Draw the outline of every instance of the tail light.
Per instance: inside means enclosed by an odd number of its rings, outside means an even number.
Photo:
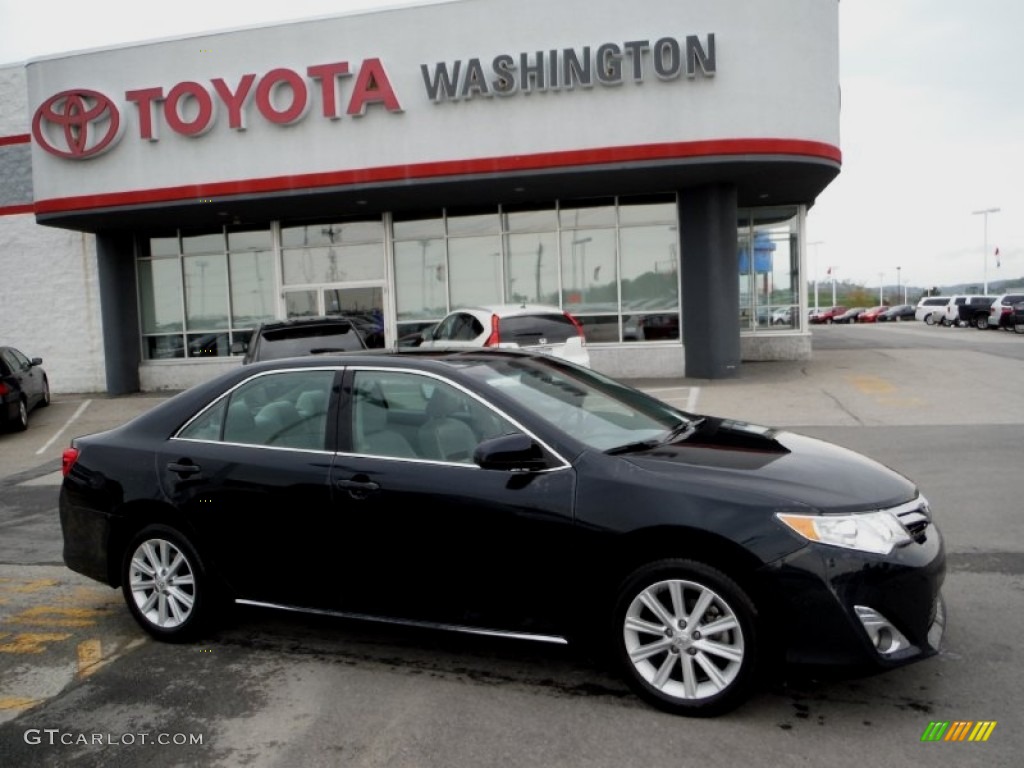
[[[573,315],[568,312],[562,313],[571,321],[575,328],[579,336],[585,345],[585,335],[584,330],[582,325]]]
[[[500,344],[499,319],[498,315],[492,314],[491,321],[491,333],[483,345],[487,347],[497,346]]]
[[[0,380],[0,396],[6,396],[11,392],[11,388],[6,384]]]
[[[78,458],[80,453],[78,449],[73,447],[71,447],[64,450],[62,454],[62,464],[61,468],[62,476],[67,476]]]

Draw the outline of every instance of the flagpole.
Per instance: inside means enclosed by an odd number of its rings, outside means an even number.
[[[984,220],[983,229],[984,233],[983,248],[983,295],[988,295],[987,264],[987,252],[988,248],[987,231],[988,214],[1000,212],[1000,208],[994,207],[972,212],[972,215],[982,215]]]

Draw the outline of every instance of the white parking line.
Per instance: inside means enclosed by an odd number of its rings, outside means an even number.
[[[40,455],[50,448],[50,447],[80,416],[92,401],[89,399],[83,402],[69,419],[65,423],[58,432],[53,435],[41,448],[36,451],[36,455]]]

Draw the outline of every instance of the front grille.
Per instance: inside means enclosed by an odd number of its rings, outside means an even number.
[[[931,523],[931,514],[927,499],[919,495],[914,501],[889,510],[895,514],[910,535],[916,542],[921,543],[924,539],[927,529]]]

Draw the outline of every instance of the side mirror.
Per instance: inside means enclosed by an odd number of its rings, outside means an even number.
[[[42,365],[43,360],[39,357],[35,357],[30,360],[31,366],[38,366]]]
[[[546,469],[549,464],[540,446],[526,434],[505,435],[480,442],[474,453],[474,462],[483,469],[491,469],[514,472],[528,472]]]

